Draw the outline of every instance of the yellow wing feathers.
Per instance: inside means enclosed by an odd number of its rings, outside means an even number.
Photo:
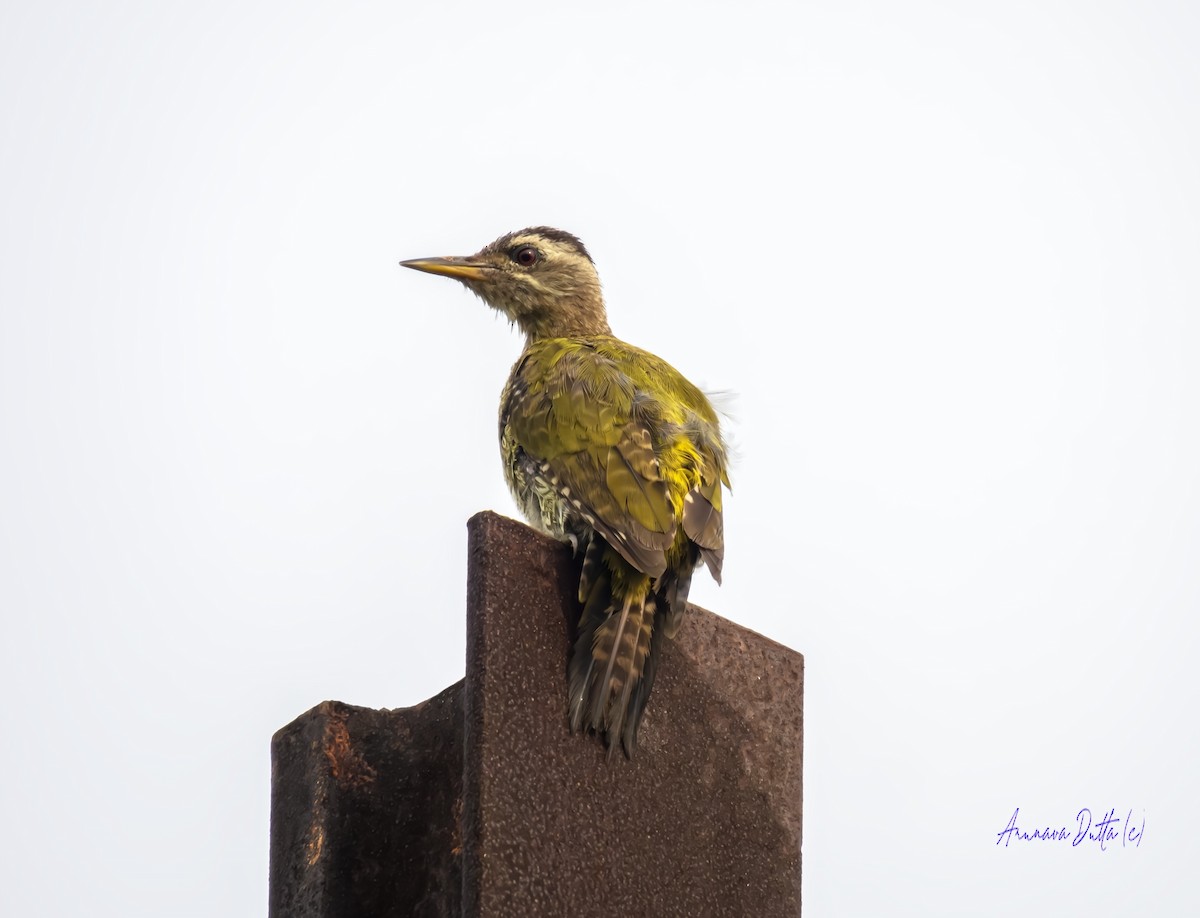
[[[532,344],[514,370],[510,401],[507,423],[513,441],[566,501],[568,510],[595,519],[593,524],[635,568],[658,578],[670,564],[677,540],[692,540],[708,553],[720,552],[720,486],[725,476],[724,453],[713,410],[704,395],[661,359],[612,338],[548,339]]]

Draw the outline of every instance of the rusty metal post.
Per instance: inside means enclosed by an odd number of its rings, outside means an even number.
[[[570,735],[565,718],[565,675],[577,575],[568,548],[504,517],[482,512],[469,522],[467,678],[413,709],[378,711],[325,702],[278,732],[273,741],[270,915],[274,918],[384,918],[392,916],[612,916],[798,915],[800,911],[803,658],[799,654],[695,606],[674,642],[666,642],[635,760],[607,759],[596,738]]]

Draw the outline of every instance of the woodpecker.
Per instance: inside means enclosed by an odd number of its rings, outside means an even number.
[[[506,234],[470,256],[424,258],[401,262],[405,267],[456,279],[523,331],[526,344],[504,387],[499,410],[499,437],[506,481],[519,508],[533,526],[571,545],[582,558],[578,594],[582,609],[568,671],[568,717],[572,732],[589,729],[604,735],[611,755],[619,742],[632,758],[641,719],[654,679],[663,637],[673,638],[681,624],[693,571],[702,562],[720,584],[723,552],[722,486],[728,488],[726,449],[716,412],[706,396],[665,360],[612,336],[593,258],[577,236],[549,227],[534,227]]]

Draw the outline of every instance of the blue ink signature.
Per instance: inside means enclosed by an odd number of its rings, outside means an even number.
[[[1116,815],[1115,807],[1101,819],[1095,822],[1090,808],[1082,808],[1076,815],[1077,831],[1073,832],[1065,826],[1058,828],[1036,828],[1030,833],[1017,826],[1019,806],[1014,812],[1005,829],[998,833],[997,845],[1003,843],[1006,848],[1011,840],[1028,841],[1036,840],[1047,841],[1063,841],[1071,839],[1071,847],[1077,847],[1085,841],[1096,842],[1102,851],[1107,850],[1106,845],[1119,838],[1122,846],[1140,847],[1146,821],[1144,812],[1139,826],[1134,820],[1132,809],[1128,811],[1123,824]]]

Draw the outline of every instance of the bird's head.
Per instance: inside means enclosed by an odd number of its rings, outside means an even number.
[[[569,233],[548,227],[534,227],[504,235],[472,256],[423,258],[401,262],[402,266],[457,279],[491,306],[519,326],[529,339],[610,334],[598,276],[590,255],[580,240]]]

